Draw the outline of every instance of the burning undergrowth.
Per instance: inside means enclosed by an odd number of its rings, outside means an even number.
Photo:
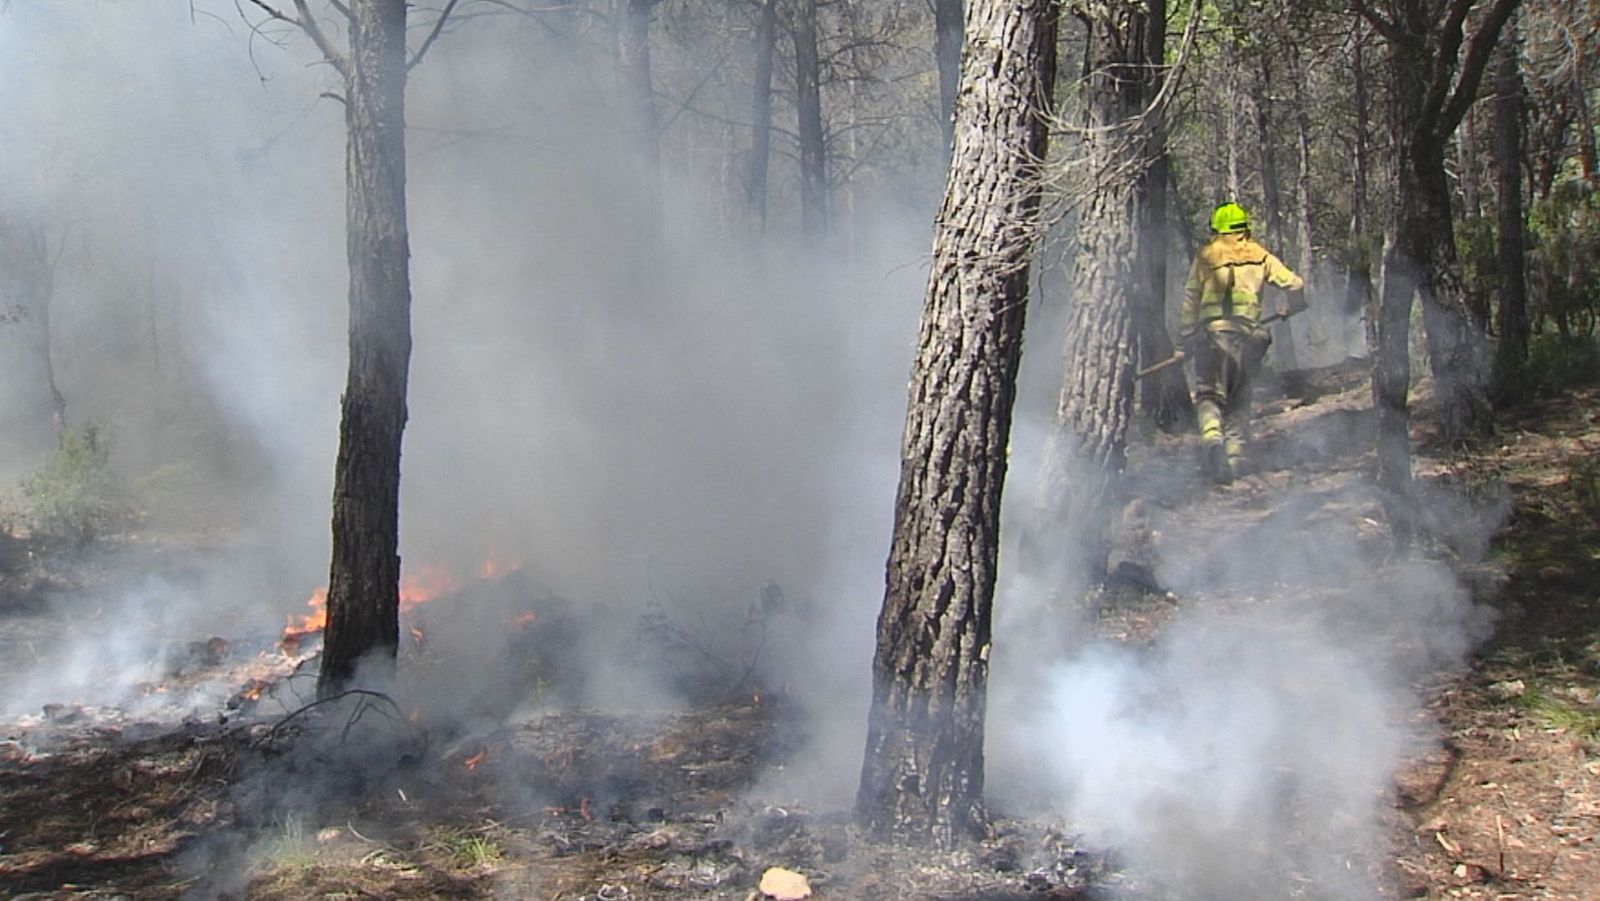
[[[595,709],[594,659],[601,642],[618,639],[602,606],[587,610],[539,588],[528,574],[515,570],[455,582],[406,606],[398,680],[317,701],[313,681],[319,636],[296,619],[280,636],[191,642],[168,656],[157,694],[187,699],[156,719],[117,705],[64,704],[11,721],[0,749],[0,880],[19,891],[65,896],[85,891],[144,898],[199,897],[294,898],[343,894],[395,897],[717,898],[748,893],[773,866],[801,872],[816,891],[841,897],[1078,897],[1092,880],[1110,880],[1106,858],[1086,855],[1067,833],[1032,823],[999,821],[993,839],[960,853],[942,855],[865,843],[844,813],[819,813],[803,798],[762,795],[811,743],[815,711],[766,684],[763,652],[792,608],[775,585],[764,589],[737,627],[743,646],[722,644],[660,602],[622,631],[640,670],[676,685],[708,688],[688,705]],[[195,708],[198,685],[209,685],[210,708]]]

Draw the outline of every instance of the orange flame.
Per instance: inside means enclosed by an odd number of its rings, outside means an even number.
[[[475,771],[478,766],[486,759],[488,753],[487,749],[483,749],[476,754],[468,758],[463,761],[466,770],[470,772]]]
[[[536,611],[528,611],[514,617],[511,622],[513,626],[519,629],[526,629],[535,623],[539,617]]]
[[[445,567],[428,565],[422,567],[413,574],[404,574],[400,580],[399,591],[400,609],[403,611],[461,589],[460,581]]]
[[[306,603],[314,611],[310,614],[302,616],[289,616],[284,632],[284,641],[289,642],[296,642],[303,636],[320,631],[325,627],[327,618],[326,605],[328,589],[324,586],[316,589]]]
[[[429,565],[402,576],[399,587],[399,607],[402,612],[460,589],[461,583],[446,567]],[[307,635],[322,631],[326,627],[328,587],[324,586],[315,590],[306,602],[313,612],[302,616],[289,616],[283,634],[283,641],[291,646]],[[417,630],[412,631],[420,639]]]

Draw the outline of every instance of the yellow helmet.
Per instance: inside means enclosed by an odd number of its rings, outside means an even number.
[[[1250,220],[1249,215],[1245,209],[1236,203],[1230,202],[1221,205],[1216,208],[1211,218],[1211,231],[1220,234],[1227,234],[1247,231],[1250,227]]]

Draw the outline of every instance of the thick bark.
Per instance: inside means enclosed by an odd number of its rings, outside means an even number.
[[[1484,324],[1474,319],[1464,284],[1455,242],[1442,139],[1430,136],[1414,141],[1404,148],[1406,171],[1397,189],[1397,200],[1405,226],[1397,245],[1410,259],[1422,265],[1420,293],[1430,366],[1433,377],[1441,432],[1447,440],[1458,440],[1492,431],[1493,413],[1490,397],[1492,370]]]
[[[1436,12],[1426,0],[1396,0],[1393,18],[1380,22],[1389,41],[1390,127],[1396,150],[1396,195],[1385,247],[1373,389],[1378,418],[1377,481],[1385,496],[1397,544],[1408,545],[1414,526],[1410,512],[1409,385],[1409,318],[1413,299],[1420,295],[1443,437],[1450,440],[1483,433],[1492,427],[1486,337],[1470,318],[1454,242],[1448,182],[1444,162],[1448,141],[1473,98],[1498,33],[1518,0],[1496,0],[1459,59],[1468,0],[1452,0],[1445,26],[1435,28]]]
[[[1125,463],[1128,428],[1132,419],[1135,348],[1130,286],[1134,278],[1132,260],[1139,254],[1138,207],[1132,186],[1124,184],[1095,192],[1085,213],[1096,225],[1081,230],[1064,354],[1063,384],[1059,396],[1056,429],[1049,444],[1042,497],[1047,520],[1038,530],[1052,540],[1025,563],[1036,568],[1047,559],[1060,570],[1048,573],[1049,581],[1073,595],[1105,579],[1109,546],[1107,535],[1116,489]]]
[[[1164,326],[1165,233],[1152,225],[1165,217],[1164,191],[1154,198],[1152,188],[1165,186],[1164,127],[1159,109],[1144,115],[1159,83],[1158,54],[1164,46],[1164,2],[1139,9],[1097,7],[1082,16],[1089,30],[1085,79],[1081,88],[1085,115],[1083,148],[1092,182],[1077,247],[1056,424],[1043,473],[1041,520],[1026,543],[1024,564],[1072,596],[1105,578],[1109,550],[1107,531],[1125,458],[1133,407],[1136,344],[1145,347],[1147,363],[1170,356],[1173,348]],[[1170,367],[1160,375],[1181,384],[1188,395],[1180,367]]]
[[[1408,406],[1407,385],[1397,379],[1401,371],[1409,375],[1410,362],[1384,357],[1408,354],[1409,309],[1414,296],[1420,296],[1441,432],[1450,441],[1490,432],[1493,412],[1489,395],[1492,373],[1483,326],[1471,318],[1455,245],[1445,158],[1448,142],[1474,97],[1491,51],[1518,0],[1498,0],[1482,16],[1470,41],[1463,32],[1469,0],[1451,0],[1441,26],[1439,13],[1428,0],[1394,0],[1392,18],[1377,20],[1389,43],[1391,136],[1397,152],[1396,193],[1385,255],[1378,330],[1379,357],[1375,362],[1374,393],[1379,415],[1379,482],[1396,499],[1409,483]],[[1396,536],[1405,541],[1408,526],[1396,519]]]
[[[1523,157],[1523,84],[1515,41],[1509,38],[1502,45],[1496,67],[1495,118],[1495,159],[1498,205],[1497,267],[1499,276],[1497,379],[1503,384],[1520,370],[1528,355],[1529,331],[1525,269],[1525,244],[1521,165]]]
[[[398,529],[401,440],[407,415],[406,396],[411,344],[409,262],[406,203],[404,94],[406,82],[406,0],[352,0],[350,8],[350,51],[346,62],[347,186],[347,249],[349,269],[349,367],[341,411],[340,438],[335,475],[328,613],[318,691],[324,697],[349,684],[364,657],[391,666],[398,644]]]
[[[959,80],[965,16],[964,0],[934,0],[935,28],[935,54],[939,77],[941,123],[946,148],[950,148],[953,132],[953,108]]]
[[[1167,146],[1167,128],[1164,110],[1153,110],[1147,124],[1149,130],[1144,149],[1148,162],[1139,169],[1136,190],[1139,217],[1135,285],[1130,295],[1140,360],[1146,365],[1171,357],[1175,349],[1166,324],[1166,293],[1171,225],[1169,219],[1169,188],[1172,178]],[[1188,427],[1194,416],[1187,382],[1181,367],[1170,367],[1139,382],[1141,408],[1162,430],[1177,431]],[[1137,76],[1142,108],[1154,100],[1166,71],[1166,0],[1147,0],[1142,25],[1142,39],[1138,44],[1138,66],[1129,76]]]
[[[800,196],[802,211],[802,230],[807,236],[818,237],[826,231],[828,222],[825,144],[820,95],[820,64],[818,42],[817,0],[795,0],[793,36],[796,68],[796,96],[800,167]]]
[[[983,803],[983,733],[1002,490],[1042,184],[1040,169],[1047,139],[1046,116],[1055,74],[1056,7],[1053,0],[977,0],[970,9],[949,181],[935,228],[933,262],[912,377],[884,601],[878,624],[869,730],[856,811],[870,833],[950,845],[987,829]]]
[[[777,0],[758,0],[759,8],[757,24],[752,102],[752,136],[748,193],[751,207],[760,226],[764,229],[767,221],[771,135],[772,87],[777,18]]]

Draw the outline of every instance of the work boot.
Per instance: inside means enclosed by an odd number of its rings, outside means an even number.
[[[1231,483],[1233,475],[1224,444],[1220,441],[1209,441],[1202,444],[1202,471],[1206,478],[1219,485]]]
[[[1233,437],[1228,437],[1224,444],[1226,456],[1226,463],[1232,475],[1236,477],[1248,474],[1247,469],[1248,465],[1245,458],[1243,440]]]

